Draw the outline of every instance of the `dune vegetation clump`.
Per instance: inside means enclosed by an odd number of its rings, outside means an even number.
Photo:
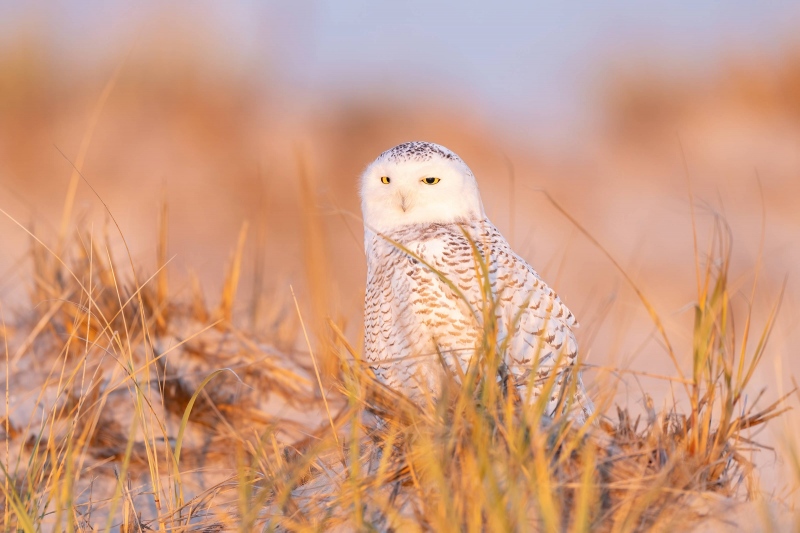
[[[566,417],[544,418],[541,401],[525,408],[499,377],[501,355],[494,323],[487,317],[482,345],[466,374],[445,381],[442,399],[422,408],[377,383],[361,360],[359,344],[342,333],[341,321],[304,314],[292,291],[264,298],[280,309],[266,325],[239,318],[236,294],[241,273],[246,227],[233,253],[218,305],[209,307],[198,282],[175,292],[168,282],[166,230],[157,238],[158,267],[145,275],[121,249],[119,240],[84,227],[50,243],[30,232],[30,305],[3,311],[2,336],[6,415],[2,418],[3,531],[318,531],[322,530],[433,531],[611,531],[684,530],[715,511],[716,501],[740,502],[754,495],[751,430],[767,423],[786,409],[784,401],[762,406],[747,393],[754,371],[764,361],[777,306],[761,331],[751,331],[749,315],[742,331],[734,328],[728,251],[731,239],[720,221],[698,270],[690,374],[676,365],[671,407],[661,409],[645,394],[642,413],[614,404],[607,390],[594,398],[599,409],[586,426],[574,427]],[[667,356],[679,361],[654,312]]]

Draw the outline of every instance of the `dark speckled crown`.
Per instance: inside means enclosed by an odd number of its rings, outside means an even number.
[[[420,141],[414,141],[401,144],[383,152],[379,158],[391,162],[414,161],[427,161],[432,159],[436,155],[446,159],[464,163],[457,155],[445,147],[432,143]]]

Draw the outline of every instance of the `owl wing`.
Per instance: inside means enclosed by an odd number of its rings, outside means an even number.
[[[546,409],[548,414],[554,414],[559,407],[571,404],[568,408],[571,416],[581,423],[594,409],[585,391],[580,374],[575,368],[578,348],[573,329],[578,326],[575,317],[558,296],[526,261],[516,254],[502,235],[492,224],[485,220],[479,238],[485,240],[491,251],[491,265],[488,270],[495,302],[502,348],[505,353],[509,372],[514,378],[521,397],[535,400],[551,385]],[[575,391],[567,403],[562,396],[571,390]]]

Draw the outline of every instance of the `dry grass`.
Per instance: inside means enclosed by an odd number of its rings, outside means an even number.
[[[58,239],[51,248],[32,234],[32,306],[4,318],[6,396],[4,420],[3,501],[4,531],[137,531],[304,530],[482,531],[486,530],[601,531],[681,530],[697,520],[710,493],[737,500],[753,495],[754,485],[748,431],[782,413],[783,401],[761,408],[744,396],[754,371],[764,357],[777,306],[761,332],[751,333],[749,315],[740,334],[733,327],[728,265],[729,234],[719,222],[699,271],[691,375],[684,377],[676,367],[689,409],[685,414],[674,407],[657,412],[651,398],[645,397],[645,413],[634,418],[625,407],[610,407],[610,392],[597,397],[598,414],[586,427],[574,428],[565,418],[543,419],[543,404],[523,408],[497,378],[500,354],[491,320],[486,320],[486,342],[465,376],[444,383],[444,398],[422,409],[377,384],[336,322],[321,317],[326,302],[312,304],[316,316],[287,320],[246,330],[236,326],[235,299],[246,233],[245,226],[233,254],[218,307],[209,307],[197,283],[188,297],[171,297],[167,274],[166,230],[158,237],[159,266],[150,277],[140,276],[131,260],[119,261],[111,251],[118,240],[80,228],[71,240]],[[293,308],[289,294],[272,296],[273,306]],[[310,285],[325,286],[324,271],[316,264]],[[308,354],[290,348],[297,339],[307,341]],[[314,213],[307,213],[307,231],[314,232]]]

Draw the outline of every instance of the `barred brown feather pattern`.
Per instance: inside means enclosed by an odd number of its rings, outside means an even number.
[[[578,326],[575,318],[552,289],[545,284],[534,269],[511,249],[508,243],[488,219],[458,222],[405,225],[385,235],[373,234],[367,241],[368,275],[365,303],[365,356],[380,381],[418,402],[438,395],[445,362],[455,376],[465,372],[484,338],[484,305],[495,301],[497,343],[503,350],[504,362],[522,398],[526,398],[531,385],[531,400],[537,399],[552,372],[557,372],[546,411],[551,415],[558,408],[561,389],[567,386],[572,375],[577,380],[575,397],[569,400],[571,417],[582,422],[592,411],[591,401],[586,397],[580,375],[573,370],[577,357],[577,344],[572,328]],[[488,299],[481,285],[488,278],[491,294]],[[482,273],[479,256],[485,264],[486,272]]]

